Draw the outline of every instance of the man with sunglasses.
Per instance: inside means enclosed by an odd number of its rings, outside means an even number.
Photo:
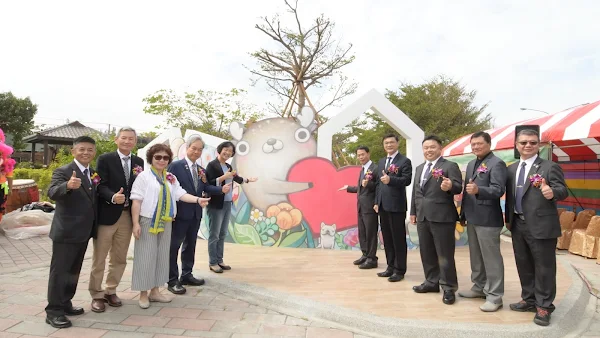
[[[473,284],[470,290],[460,291],[459,296],[466,298],[481,298],[487,301],[479,307],[481,311],[492,312],[499,310],[503,305],[502,298],[504,294],[504,270],[503,259],[500,249],[500,235],[504,222],[500,201],[505,191],[507,175],[506,163],[491,152],[491,136],[485,132],[477,132],[472,135],[470,141],[472,150],[476,158],[468,163],[465,176],[460,219],[467,227],[471,269],[471,279]]]
[[[522,289],[521,301],[510,305],[511,310],[522,312],[535,312],[534,323],[541,326],[547,326],[550,322],[550,317],[555,308],[553,304],[556,293],[556,260],[555,251],[557,243],[557,238],[561,236],[561,231],[556,202],[565,199],[568,195],[562,168],[554,162],[542,159],[538,156],[540,139],[537,131],[525,129],[517,134],[516,146],[521,159],[508,167],[508,178],[506,186],[506,226],[511,230],[512,240],[516,263]]]

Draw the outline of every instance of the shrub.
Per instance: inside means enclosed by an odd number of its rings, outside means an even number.
[[[15,168],[13,178],[16,179],[31,179],[35,181],[39,190],[41,190],[40,200],[44,201],[49,201],[47,194],[49,185],[51,181],[52,175],[52,170],[46,169],[37,169]]]

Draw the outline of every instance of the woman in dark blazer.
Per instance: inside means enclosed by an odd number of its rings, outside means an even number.
[[[216,273],[221,273],[225,270],[229,270],[232,268],[223,262],[224,246],[224,241],[227,234],[231,214],[232,192],[231,188],[227,194],[211,195],[211,203],[207,206],[207,211],[209,218],[209,238],[208,242],[209,264],[210,270]],[[238,175],[226,161],[235,155],[235,145],[231,142],[227,141],[220,144],[217,148],[218,157],[209,163],[206,168],[206,177],[209,184],[217,186],[223,186],[235,182],[239,184],[252,182],[256,182],[257,178],[244,178]]]

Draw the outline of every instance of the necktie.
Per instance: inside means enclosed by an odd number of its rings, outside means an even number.
[[[388,170],[392,160],[392,157],[388,157],[386,163],[385,169]]]
[[[526,162],[521,163],[521,168],[518,177],[516,190],[515,203],[515,209],[516,213],[521,214],[523,213],[522,208],[522,197],[523,199],[525,180]]]
[[[421,181],[421,186],[422,188],[427,181],[431,171],[432,164],[430,161],[428,164],[422,180]]]
[[[192,173],[194,185],[195,190],[199,189],[198,188],[198,168],[196,163],[195,162],[192,166]]]
[[[83,174],[88,180],[90,184],[92,183],[89,175],[89,170],[86,168],[83,172]]]
[[[128,156],[122,158],[123,164],[123,168],[127,185],[129,184],[130,177],[131,171],[129,167],[129,161],[130,157]]]

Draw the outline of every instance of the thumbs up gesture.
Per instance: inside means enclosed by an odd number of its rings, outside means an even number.
[[[546,199],[550,200],[554,198],[554,194],[552,189],[547,183],[545,179],[546,178],[542,178],[542,183],[540,188],[543,195]]]
[[[479,190],[477,185],[474,183],[472,177],[470,180],[469,178],[469,182],[466,186],[466,191],[468,194],[473,195],[477,194]]]
[[[74,171],[73,170],[72,175],[67,183],[67,189],[71,190],[75,190],[79,188],[81,185],[81,179],[77,177],[76,171]]]
[[[121,187],[119,191],[113,195],[113,199],[114,203],[119,204],[124,204],[125,200],[125,196],[123,193],[123,188]]]
[[[452,182],[449,178],[445,177],[443,177],[442,180],[440,187],[443,191],[449,191],[452,187]]]
[[[390,181],[390,177],[386,174],[385,170],[382,170],[382,177],[381,175],[380,179],[382,183],[388,185]]]

